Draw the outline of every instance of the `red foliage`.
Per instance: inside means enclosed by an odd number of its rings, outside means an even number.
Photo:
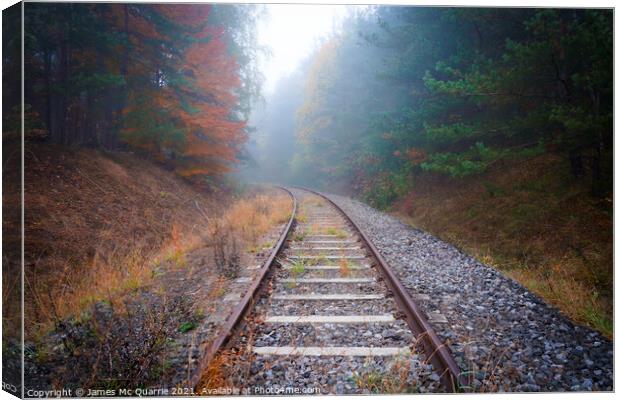
[[[418,165],[427,160],[428,156],[426,152],[424,150],[417,148],[409,148],[406,152],[408,160],[414,165]]]
[[[126,142],[149,153],[159,160],[173,164],[177,172],[184,176],[219,174],[228,170],[228,165],[235,162],[239,147],[246,139],[245,122],[234,120],[234,110],[238,101],[236,91],[241,84],[238,65],[235,59],[228,53],[224,27],[212,26],[208,22],[211,5],[159,4],[150,7],[173,26],[177,26],[183,31],[162,29],[152,20],[137,12],[128,12],[125,6],[116,7],[113,18],[119,30],[127,30],[131,51],[131,61],[125,67],[127,81],[140,83],[129,88],[127,103],[123,112],[127,116],[138,113],[141,117],[132,119],[124,126],[123,137]],[[184,78],[173,85],[168,83],[157,66],[165,63]],[[149,134],[148,127],[169,126],[172,122],[175,130],[183,133],[183,140],[179,141],[178,135]],[[152,46],[153,40],[169,44],[174,48]],[[154,84],[144,85],[144,77],[152,77]],[[123,68],[119,60],[118,71]],[[171,151],[176,156],[170,157]]]

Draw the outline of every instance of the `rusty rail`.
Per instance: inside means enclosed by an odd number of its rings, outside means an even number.
[[[429,323],[421,309],[414,302],[407,291],[389,265],[368,237],[352,219],[333,201],[322,193],[302,187],[295,187],[319,196],[327,201],[337,209],[358,233],[378,264],[379,270],[389,288],[395,296],[395,301],[405,316],[408,326],[421,342],[430,362],[439,374],[443,387],[450,392],[456,392],[469,386],[469,382],[466,376],[460,372],[460,369],[448,350]],[[218,337],[212,342],[199,365],[195,370],[190,382],[193,388],[198,384],[202,373],[220,350],[224,347],[249,310],[260,290],[276,257],[281,250],[294,221],[297,208],[297,200],[290,190],[284,187],[279,187],[291,196],[293,203],[293,211],[286,227],[270,256],[265,262],[243,299],[235,308],[220,331]]]
[[[194,369],[189,382],[192,388],[196,388],[202,376],[203,372],[219,351],[226,345],[236,328],[244,318],[254,302],[276,257],[281,250],[289,233],[295,219],[297,208],[297,200],[290,190],[284,187],[276,186],[280,189],[284,190],[291,197],[293,205],[291,216],[274,249],[259,271],[258,275],[252,283],[246,294],[233,310],[213,342],[208,347],[199,365]]]
[[[371,252],[373,257],[377,260],[380,272],[393,294],[400,309],[405,315],[407,324],[423,345],[425,351],[432,365],[439,373],[442,384],[447,391],[456,392],[469,386],[469,382],[466,376],[462,374],[456,362],[445,345],[428,322],[423,312],[415,303],[389,265],[372,242],[360,228],[337,204],[324,194],[307,188],[297,187],[299,189],[307,191],[320,196],[334,206],[357,231]]]

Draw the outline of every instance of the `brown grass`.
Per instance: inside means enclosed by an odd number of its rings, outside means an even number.
[[[213,220],[208,230],[210,237],[216,236],[218,231],[228,231],[232,232],[235,238],[245,245],[246,250],[258,248],[258,240],[275,226],[287,222],[290,217],[292,204],[289,196],[285,194],[256,194],[256,195],[236,200],[229,209],[223,212],[223,216]]]
[[[242,378],[249,378],[252,363],[256,356],[246,347],[238,350],[226,350],[219,352],[203,371],[196,387],[197,394],[208,394],[210,390],[215,390],[236,387],[235,382]],[[248,325],[246,342],[249,347],[254,343],[253,326],[261,321],[250,319],[247,321]],[[268,369],[269,365],[265,362],[264,369]],[[239,334],[244,335],[245,331]]]
[[[43,185],[44,173],[30,176],[30,200],[28,204],[33,211],[27,225],[27,251],[31,265],[26,274],[27,318],[30,333],[37,335],[48,330],[53,322],[80,313],[94,302],[150,285],[155,274],[153,268],[163,263],[169,268],[186,268],[186,253],[202,245],[207,246],[222,225],[244,246],[256,245],[257,240],[273,226],[289,219],[291,203],[289,196],[261,194],[236,200],[226,211],[175,177],[144,161],[126,156],[116,162],[92,151],[83,150],[68,154],[68,160],[52,160],[65,154],[62,149],[40,155],[60,164],[66,169],[60,179],[45,190],[34,188]],[[86,178],[74,187],[66,182],[76,178],[71,170]],[[62,191],[64,198],[49,196]],[[98,196],[104,189],[110,198]],[[223,215],[216,219],[210,215]],[[120,214],[114,214],[118,207]]]
[[[339,260],[339,270],[340,274],[344,277],[347,277],[351,275],[351,269],[346,258],[342,258],[340,259]]]
[[[589,182],[577,181],[569,175],[567,161],[556,156],[546,155],[518,164],[505,164],[482,176],[459,180],[426,176],[417,178],[413,185],[415,189],[396,205],[396,212],[414,226],[422,228],[463,249],[483,262],[504,272],[557,307],[576,322],[592,326],[608,336],[613,333],[612,314],[612,198],[595,199],[589,195]]]
[[[365,389],[374,394],[391,394],[414,393],[418,391],[415,383],[408,382],[408,378],[411,368],[410,361],[405,357],[397,357],[389,367],[387,371],[382,373],[376,372],[365,372],[361,374],[355,373],[352,378],[356,385],[361,389]]]
[[[226,368],[233,363],[235,358],[230,351],[224,351],[219,353],[209,364],[202,373],[201,378],[197,386],[199,390],[206,389],[214,389],[228,387],[230,380],[230,378],[226,372]]]
[[[241,251],[256,253],[264,249],[270,248],[274,243],[259,243],[259,239],[263,237],[273,227],[287,222],[290,217],[292,203],[290,197],[284,194],[264,193],[259,193],[235,200],[229,208],[218,212],[219,217],[211,219],[207,231],[210,238],[210,245],[214,248],[216,265],[220,274],[230,279],[235,278],[238,274]]]
[[[165,262],[183,268],[185,253],[204,241],[207,221],[202,210],[209,209],[211,200],[204,194],[187,185],[173,174],[129,154],[118,153],[111,155],[89,150],[73,150],[57,146],[27,144],[25,187],[26,195],[25,305],[27,335],[36,335],[45,331],[55,319],[63,319],[70,315],[79,315],[84,308],[94,302],[150,284],[155,265]]]
[[[28,144],[26,155],[26,243],[25,295],[26,339],[43,344],[42,337],[51,330],[74,329],[69,320],[81,324],[92,323],[95,331],[99,328],[93,318],[101,304],[108,304],[112,310],[106,314],[110,326],[118,326],[130,330],[136,318],[149,322],[144,329],[132,333],[147,335],[147,328],[156,333],[157,346],[166,344],[164,338],[172,335],[180,324],[188,323],[193,304],[183,305],[183,313],[173,304],[167,307],[166,298],[177,301],[179,291],[164,286],[163,275],[191,280],[197,265],[212,265],[211,250],[206,248],[212,243],[214,225],[225,226],[242,247],[258,245],[261,237],[276,225],[287,221],[291,211],[291,200],[287,195],[257,190],[238,200],[213,184],[211,194],[193,188],[171,172],[128,153],[106,154],[91,150]],[[20,231],[16,229],[19,213],[13,212],[3,228],[4,260],[19,260]],[[112,352],[116,344],[109,341],[123,341],[127,334],[117,330],[91,342],[79,342],[82,337],[76,334],[75,340],[83,349],[93,345],[110,348],[94,351],[98,362],[101,354]],[[153,298],[152,311],[139,316],[124,305],[135,303],[136,310],[144,300]],[[19,196],[4,196],[3,206],[5,210],[19,210]],[[20,316],[17,312],[3,314],[4,326],[13,328],[15,338],[20,327],[10,316]],[[3,279],[3,301],[10,298],[16,279]],[[158,357],[150,356],[145,348],[140,362],[150,363]],[[19,177],[19,168],[3,175],[13,181]],[[206,295],[214,300],[225,293],[218,289]],[[144,382],[154,376],[136,376],[136,381]],[[131,346],[142,341],[132,337]],[[151,363],[140,371],[153,370]],[[129,376],[124,373],[109,372],[116,376]],[[4,310],[17,303],[6,302]],[[135,365],[133,359],[122,366]],[[145,347],[155,347],[143,340]],[[222,288],[226,285],[218,283],[214,287]],[[147,292],[157,296],[142,296]],[[83,363],[94,361],[84,358]],[[95,364],[93,371],[101,369]]]

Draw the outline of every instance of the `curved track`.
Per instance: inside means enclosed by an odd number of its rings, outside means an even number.
[[[283,189],[293,197],[293,214],[274,251],[262,268],[258,278],[230,318],[208,352],[203,365],[210,364],[218,354],[226,354],[225,374],[227,382],[239,388],[246,388],[245,394],[273,394],[274,387],[284,394],[327,393],[351,393],[421,391],[455,391],[467,384],[447,349],[442,343],[377,250],[355,223],[335,204],[319,193],[304,189]]]

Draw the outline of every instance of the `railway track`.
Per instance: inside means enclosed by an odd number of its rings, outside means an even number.
[[[205,370],[221,374],[218,381],[204,376],[200,385],[213,386],[213,382],[225,380],[227,384],[245,390],[244,394],[366,393],[370,392],[437,391],[454,392],[467,385],[456,364],[427,321],[371,242],[349,217],[332,202],[318,193],[303,189],[285,189],[294,199],[294,215],[251,289],[235,310],[205,357]]]

